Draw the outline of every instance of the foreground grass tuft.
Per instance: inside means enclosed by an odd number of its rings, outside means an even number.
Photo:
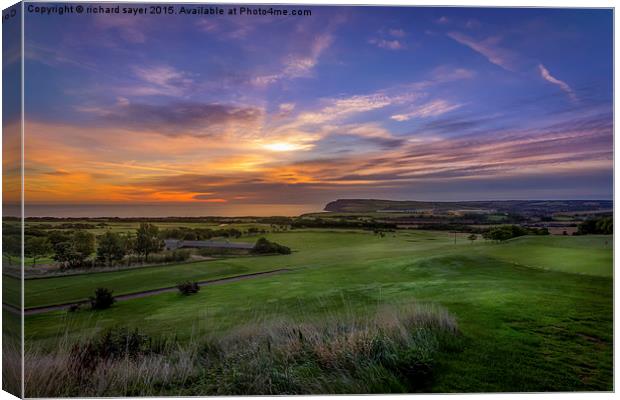
[[[237,328],[224,336],[194,338],[190,343],[181,344],[173,339],[154,340],[136,331],[121,330],[107,331],[71,344],[68,339],[51,353],[30,349],[26,355],[26,397],[178,395],[297,394],[411,392],[427,390],[433,379],[437,352],[453,349],[458,345],[458,331],[456,321],[445,310],[431,305],[412,304],[407,306],[380,308],[373,317],[331,318],[317,322],[294,323],[284,320],[266,322]]]

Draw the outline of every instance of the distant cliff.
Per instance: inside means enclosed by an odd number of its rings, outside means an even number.
[[[455,210],[463,211],[470,210],[526,214],[547,214],[561,212],[581,212],[596,211],[600,212],[613,210],[613,202],[609,200],[523,200],[489,201],[440,202],[418,201],[400,201],[373,199],[340,199],[326,204],[324,210],[331,212],[366,213],[377,212],[414,212],[430,210],[444,211]]]

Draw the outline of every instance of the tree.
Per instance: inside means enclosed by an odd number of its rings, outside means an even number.
[[[47,237],[29,237],[26,241],[24,250],[26,255],[32,258],[32,266],[35,267],[37,258],[46,256],[53,252],[53,249],[51,243]]]
[[[54,254],[53,259],[59,263],[62,268],[71,268],[79,266],[81,264],[82,260],[79,254],[75,251],[71,241],[66,241],[57,243],[53,246],[54,250]]]
[[[136,253],[143,256],[145,262],[148,261],[148,255],[154,252],[160,251],[163,247],[163,241],[159,237],[159,230],[157,226],[147,223],[141,223],[136,232],[136,236],[134,244]]]
[[[596,224],[597,229],[600,234],[613,234],[613,218],[611,217],[606,217],[598,220]]]
[[[125,254],[127,255],[131,255],[135,253],[135,238],[130,235],[131,234],[126,234],[124,237],[124,244]],[[131,257],[127,257],[127,266],[131,265],[132,258]]]
[[[82,263],[95,252],[95,235],[84,230],[76,230],[73,235],[72,241],[75,250],[81,259]]]
[[[47,236],[53,246],[56,246],[58,243],[70,241],[72,236],[70,231],[68,232],[60,230],[53,230],[48,232]]]
[[[228,232],[229,237],[238,238],[239,238],[242,236],[242,232],[239,230],[234,228],[230,228],[232,229],[229,229],[229,234]]]
[[[108,230],[98,238],[97,255],[97,260],[105,263],[106,266],[110,266],[114,263],[123,259],[126,253],[125,238],[119,234]]]
[[[470,240],[472,244],[473,244],[476,239],[477,241],[477,235],[472,233],[468,236],[468,240]]]
[[[91,308],[94,310],[99,310],[106,309],[113,305],[116,301],[112,294],[113,292],[106,288],[97,288],[95,291],[95,295],[90,297]]]
[[[76,230],[68,241],[59,242],[54,245],[54,259],[66,268],[73,268],[83,265],[86,260],[95,250],[95,239],[94,235],[88,232],[80,230]]]
[[[21,257],[21,237],[14,235],[4,235],[2,242],[2,247],[3,255],[8,259],[9,265],[13,265],[13,257]]]
[[[613,234],[613,217],[605,217],[597,219],[589,219],[581,223],[578,227],[577,235],[596,234]]]

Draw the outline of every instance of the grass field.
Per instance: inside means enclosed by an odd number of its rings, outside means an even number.
[[[213,222],[173,221],[156,221],[151,223],[161,229],[172,229],[181,227],[194,229],[196,228],[209,229],[234,228],[242,230],[250,228],[267,229],[271,228],[269,224],[250,222],[220,223]],[[102,234],[109,230],[122,233],[129,232],[134,232],[139,226],[141,222],[120,221],[106,222],[102,224],[97,222],[87,221],[78,221],[82,225],[89,225],[88,231],[96,235]],[[45,230],[52,229],[57,229],[62,225],[68,223],[65,221],[39,221],[33,222],[27,222],[27,227]]]
[[[589,235],[585,236],[571,236],[565,237],[559,236],[525,237],[516,238],[501,244],[485,246],[483,253],[504,261],[531,267],[580,274],[609,277],[613,276],[613,240],[610,236]]]
[[[86,299],[98,287],[106,287],[114,290],[117,295],[173,285],[184,280],[202,280],[282,268],[305,268],[336,264],[341,259],[386,258],[430,249],[450,243],[449,234],[409,233],[401,234],[396,237],[381,238],[370,233],[361,231],[337,232],[307,230],[290,233],[275,233],[266,237],[291,247],[294,253],[287,256],[244,257],[214,261],[210,261],[123,271],[98,273],[68,277],[27,280],[25,286],[26,307],[49,305]],[[253,242],[256,237],[246,237],[238,240]]]
[[[143,268],[114,272],[104,272],[64,277],[59,277],[27,280],[25,286],[25,297],[26,307],[40,306],[84,300],[89,298],[97,287],[104,287],[113,289],[115,294],[123,294],[164,287],[168,287],[187,280],[205,280],[237,275],[249,272],[257,272],[264,270],[257,266],[244,265],[239,263],[229,263],[225,261],[214,263],[205,261],[158,267]]]
[[[169,286],[185,279],[200,280],[212,277],[279,268],[293,268],[293,272],[205,288],[196,295],[187,297],[169,293],[121,302],[106,311],[53,312],[25,317],[25,329],[28,343],[50,348],[62,337],[80,336],[115,326],[135,327],[150,335],[173,335],[182,341],[190,341],[205,335],[224,335],[236,327],[282,318],[298,322],[342,315],[365,315],[386,304],[401,304],[413,301],[441,305],[456,317],[461,334],[462,350],[437,355],[437,373],[429,390],[435,392],[484,391],[612,390],[612,322],[613,294],[611,237],[524,237],[501,244],[478,242],[473,244],[459,236],[455,245],[450,233],[403,231],[381,238],[369,232],[308,230],[268,234],[268,238],[293,248],[292,255],[231,259],[127,271],[26,281],[26,306],[50,304],[82,299],[90,294],[95,287],[105,286],[119,293]]]

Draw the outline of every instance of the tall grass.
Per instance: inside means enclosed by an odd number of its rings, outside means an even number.
[[[26,353],[26,397],[181,395],[376,393],[425,391],[433,380],[436,353],[454,347],[458,331],[456,321],[445,310],[431,305],[412,304],[407,306],[381,308],[371,317],[330,318],[299,323],[283,320],[261,322],[237,328],[224,335],[198,337],[185,344],[172,339],[153,339],[139,333],[125,330],[108,331],[72,342],[65,337],[51,353],[31,348]]]
[[[22,368],[21,345],[18,338],[14,337],[17,335],[6,334],[3,334],[2,353],[2,389],[18,397],[21,397],[22,387]],[[5,325],[4,329],[10,323],[5,316],[4,321]]]

